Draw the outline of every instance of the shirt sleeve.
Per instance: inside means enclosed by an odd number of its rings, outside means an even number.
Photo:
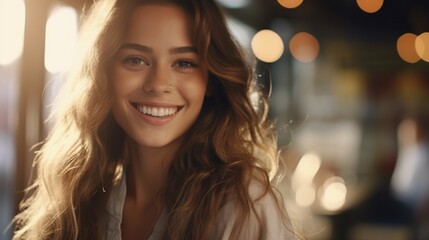
[[[263,227],[262,235],[264,240],[288,240],[297,239],[297,238],[293,231],[292,225],[287,216],[282,216],[281,211],[277,206],[276,200],[273,195],[267,194],[261,198],[258,199],[262,192],[262,185],[258,183],[252,182],[249,188],[249,194],[252,199],[257,199],[254,203],[256,214],[258,215]],[[229,201],[221,209],[218,216],[214,235],[212,239],[215,240],[228,240],[231,236],[238,212],[234,201]],[[255,213],[251,212],[249,218],[244,224],[239,234],[239,239],[248,240],[258,239],[259,233],[259,224]],[[287,215],[286,210],[283,210],[283,214]]]

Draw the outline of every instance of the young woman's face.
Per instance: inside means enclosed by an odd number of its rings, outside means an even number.
[[[151,148],[165,147],[179,139],[193,125],[201,110],[207,87],[208,71],[196,51],[192,36],[192,20],[188,13],[178,6],[166,4],[150,4],[137,7],[130,17],[127,34],[114,63],[112,71],[112,78],[114,99],[112,112],[117,122],[132,139],[142,147]]]

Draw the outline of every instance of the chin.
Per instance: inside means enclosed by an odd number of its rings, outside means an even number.
[[[150,148],[161,148],[170,147],[177,144],[178,143],[177,139],[166,139],[162,138],[162,139],[151,137],[148,138],[150,139],[134,139],[134,140],[137,145],[137,147]]]

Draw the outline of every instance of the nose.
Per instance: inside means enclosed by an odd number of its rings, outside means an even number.
[[[169,70],[163,69],[159,66],[156,67],[153,67],[148,75],[146,75],[146,78],[144,82],[143,88],[145,92],[157,94],[168,93],[172,91],[173,89],[171,82],[171,77],[168,71]]]

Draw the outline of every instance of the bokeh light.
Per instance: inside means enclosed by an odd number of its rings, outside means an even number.
[[[383,5],[384,1],[382,0],[356,0],[356,2],[360,9],[368,13],[374,13],[380,10]]]
[[[322,189],[320,199],[321,204],[324,208],[328,210],[333,211],[341,209],[345,203],[346,199],[347,191],[344,181],[341,177],[335,176],[326,180],[322,187]]]
[[[311,206],[314,202],[316,198],[316,191],[314,185],[310,185],[308,186],[302,186],[298,188],[295,194],[295,200],[298,205],[302,207],[306,207]]]
[[[73,53],[76,47],[78,18],[76,10],[74,8],[67,6],[59,6],[54,8],[48,19],[46,26],[45,56],[45,67],[49,72],[54,73],[60,72],[64,70],[68,67],[73,56]]]
[[[278,0],[278,3],[282,6],[286,8],[295,8],[301,5],[303,1],[304,0]]]
[[[271,30],[265,29],[256,33],[252,39],[251,43],[251,47],[254,54],[258,59],[264,62],[268,62],[269,63],[277,61],[282,55],[284,50],[284,45],[282,40],[280,36],[275,32]]]
[[[316,174],[320,168],[321,164],[321,160],[319,156],[317,154],[311,153],[306,153],[308,154],[303,155],[298,164],[292,176],[292,186],[295,191],[297,190],[302,186],[310,186]]]
[[[425,32],[416,37],[415,42],[415,48],[418,56],[423,60],[427,62],[429,62],[429,32]]]
[[[401,147],[405,146],[409,146],[417,143],[418,133],[417,125],[415,121],[410,118],[406,118],[408,119],[405,119],[399,124],[398,129],[398,142],[400,146]]]
[[[320,46],[318,41],[312,34],[305,32],[302,32],[295,34],[291,39],[289,43],[289,49],[293,57],[298,61],[306,63],[314,61],[317,57],[319,53],[320,49]]]
[[[20,57],[22,53],[23,47],[24,38],[25,18],[25,5],[23,0],[0,0],[0,65],[6,65],[11,63]]]
[[[250,0],[219,0],[217,1],[225,7],[228,8],[242,8],[248,6],[250,2]]]
[[[416,40],[417,36],[415,34],[409,33],[405,33],[398,38],[397,43],[397,51],[400,57],[405,61],[411,63],[415,63],[419,61],[420,59],[419,55],[417,54],[416,47]]]

